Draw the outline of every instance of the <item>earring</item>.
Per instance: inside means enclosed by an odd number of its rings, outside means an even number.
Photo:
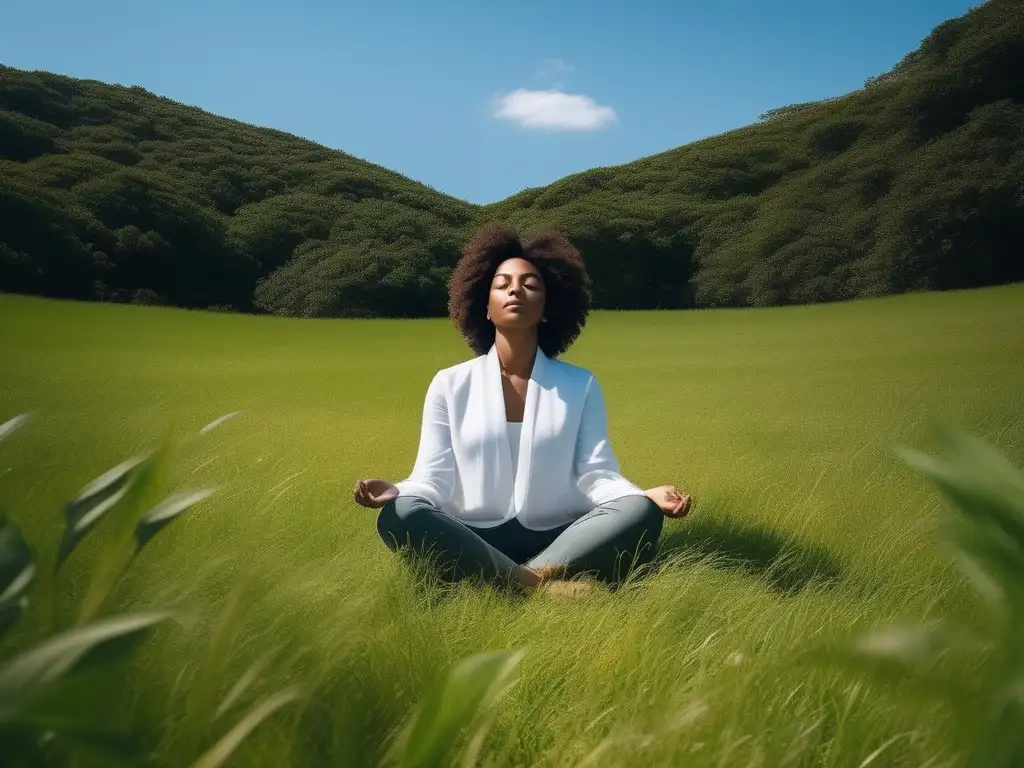
[[[542,316],[541,321],[542,322],[547,322],[547,318]]]

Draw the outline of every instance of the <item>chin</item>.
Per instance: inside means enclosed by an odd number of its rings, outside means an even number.
[[[505,317],[502,325],[503,327],[519,329],[537,327],[539,324],[539,318],[520,316],[512,314]]]

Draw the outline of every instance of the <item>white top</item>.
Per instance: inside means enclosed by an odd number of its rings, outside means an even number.
[[[397,484],[401,496],[419,496],[453,517],[478,527],[492,527],[516,517],[524,527],[544,531],[573,521],[600,504],[629,495],[642,495],[644,491],[620,474],[618,463],[608,438],[605,406],[601,386],[588,370],[548,357],[538,348],[526,395],[524,419],[519,429],[519,452],[508,441],[517,428],[508,425],[496,348],[492,347],[488,353],[438,372],[429,383],[424,404],[419,445],[411,475]]]
[[[518,465],[518,458],[520,450],[520,446],[522,427],[522,422],[516,422],[506,421],[509,445],[511,450],[511,463],[514,479]]]

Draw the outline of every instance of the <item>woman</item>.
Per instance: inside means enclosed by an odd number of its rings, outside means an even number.
[[[418,451],[411,476],[396,484],[376,479],[359,481],[353,493],[357,504],[379,509],[378,534],[392,550],[404,545],[430,550],[456,577],[477,574],[527,587],[574,591],[570,579],[585,573],[606,581],[617,580],[652,557],[664,517],[683,517],[690,509],[691,497],[668,485],[644,491],[622,476],[607,437],[605,406],[600,385],[588,370],[556,360],[578,336],[585,323],[590,301],[589,280],[577,249],[557,234],[539,237],[524,245],[513,230],[493,223],[473,234],[451,278],[449,313],[477,357],[436,373],[427,390]]]

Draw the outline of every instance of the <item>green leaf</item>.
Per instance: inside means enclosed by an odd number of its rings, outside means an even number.
[[[25,413],[14,417],[0,425],[0,443],[6,439],[18,429],[31,419],[31,414]]]
[[[941,676],[935,671],[935,665],[943,654],[956,650],[979,647],[980,641],[964,632],[942,624],[933,626],[898,625],[863,633],[841,643],[812,649],[806,656],[810,659],[853,669],[869,676],[884,684],[910,683],[917,692],[926,696],[946,698],[966,694],[960,682]]]
[[[7,584],[5,589],[0,595],[0,605],[20,600],[22,596],[34,579],[36,569],[34,563],[30,562]]]
[[[159,486],[161,475],[165,472],[169,451],[166,443],[157,449],[148,453],[135,472],[121,501],[110,509],[108,526],[111,534],[95,563],[88,588],[82,600],[77,625],[84,625],[93,619],[100,611],[109,595],[137,552],[134,540],[134,532],[140,516],[138,512],[147,505],[156,502],[151,497]]]
[[[933,662],[941,651],[947,650],[955,645],[955,635],[944,627],[894,626],[866,633],[856,638],[851,645],[851,653],[866,659],[877,659],[891,661],[907,667],[920,667]]]
[[[200,489],[176,493],[161,502],[141,518],[136,527],[135,536],[137,546],[140,550],[154,535],[180,515],[196,504],[204,500],[215,493],[215,489]]]
[[[0,602],[20,596],[28,586],[34,569],[34,560],[32,551],[17,525],[0,517],[0,568]]]
[[[118,465],[97,478],[80,491],[76,497],[65,506],[66,526],[60,547],[56,566],[58,570],[76,546],[104,515],[117,505],[126,495],[130,487],[135,470],[155,454],[149,452],[132,458]]]
[[[302,697],[302,690],[297,685],[272,695],[255,707],[243,718],[210,749],[197,760],[193,768],[215,768],[224,764],[231,755],[259,724],[284,706]]]
[[[979,593],[991,604],[997,606],[1009,600],[1024,602],[1024,474],[993,449],[978,439],[942,425],[937,431],[947,457],[945,461],[904,449],[897,450],[906,462],[937,485],[956,507],[956,515],[946,527],[957,561]]]
[[[0,722],[4,722],[15,715],[33,699],[70,674],[84,671],[111,658],[122,658],[142,639],[150,628],[172,616],[171,612],[160,611],[120,616],[100,621],[60,634],[24,652],[6,663],[0,670]]]
[[[0,517],[0,575],[0,634],[4,633],[17,622],[27,602],[25,593],[33,581],[36,573],[36,567],[32,551],[16,525]]]
[[[934,482],[957,506],[964,517],[978,523],[985,523],[1017,544],[1024,544],[1024,474],[1003,456],[983,442],[972,436],[944,426],[938,426],[936,430],[947,457],[944,461],[904,449],[897,449],[905,461]]]
[[[441,766],[463,731],[488,710],[513,684],[513,674],[524,656],[524,650],[479,653],[460,662],[441,680],[430,689],[403,733],[399,764],[405,766]]]

